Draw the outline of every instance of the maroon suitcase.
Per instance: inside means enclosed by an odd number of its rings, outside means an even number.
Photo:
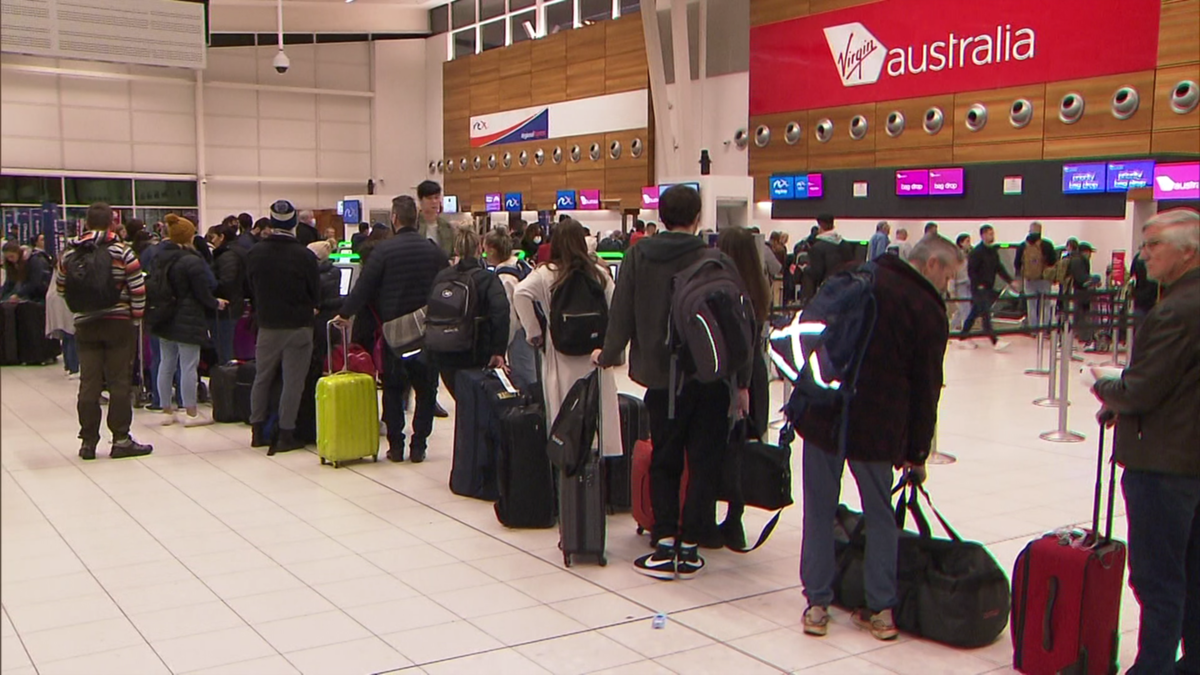
[[[1017,558],[1012,578],[1012,610],[1010,628],[1014,649],[1013,664],[1014,670],[1032,675],[1115,675],[1118,671],[1119,616],[1126,562],[1126,545],[1111,538],[1114,504],[1116,463],[1110,466],[1106,534],[1100,537],[1099,523],[1104,455],[1104,429],[1101,425],[1092,530],[1061,530],[1032,541]]]

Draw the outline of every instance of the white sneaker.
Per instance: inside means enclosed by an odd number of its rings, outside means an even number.
[[[1000,340],[993,346],[994,352],[1006,352],[1010,348],[1011,344],[1009,341]]]
[[[978,348],[978,345],[973,341],[969,339],[964,340],[960,340],[957,344],[959,349],[968,350],[973,350]]]
[[[164,419],[159,423],[164,427],[172,426],[181,422],[177,411],[169,411],[171,412],[163,411]]]
[[[214,422],[212,418],[200,412],[195,415],[183,415],[183,426],[188,428],[212,425]]]
[[[80,380],[80,375],[77,371],[76,373],[68,373],[67,378],[68,380],[72,381],[76,381]]]

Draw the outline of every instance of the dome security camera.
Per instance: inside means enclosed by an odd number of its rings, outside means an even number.
[[[290,61],[285,52],[281,48],[275,56],[273,60],[273,66],[277,73],[282,74],[286,73],[290,67]]]

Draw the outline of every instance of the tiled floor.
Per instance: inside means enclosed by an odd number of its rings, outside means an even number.
[[[136,415],[136,436],[157,448],[145,459],[78,461],[73,383],[55,367],[0,370],[2,493],[2,675],[133,675],[163,673],[352,675],[387,672],[411,674],[739,674],[795,672],[810,674],[1011,672],[1008,635],[987,648],[961,652],[905,636],[893,644],[880,644],[851,626],[845,613],[836,612],[830,636],[820,640],[802,636],[799,624],[804,604],[797,579],[801,508],[790,508],[769,544],[751,555],[712,552],[706,576],[687,583],[658,582],[635,574],[627,562],[648,548],[627,514],[609,517],[609,566],[562,569],[556,531],[510,531],[497,524],[490,504],[453,496],[447,489],[452,424],[439,422],[425,465],[367,463],[334,470],[304,451],[271,458],[248,448],[248,429],[238,426],[162,429],[150,413]],[[1034,360],[1032,341],[1018,340],[1010,354],[951,349],[947,357],[948,384],[941,411],[940,450],[958,455],[957,465],[930,467],[929,489],[944,513],[965,536],[985,542],[1006,569],[1029,538],[1045,530],[1090,519],[1095,446],[1092,397],[1076,385],[1071,426],[1088,434],[1087,442],[1060,446],[1037,439],[1056,422],[1056,411],[1029,404],[1046,393],[1046,380],[1021,374]],[[1128,591],[1124,600],[1122,664],[1131,661],[1137,607]],[[670,614],[665,629],[653,630],[650,619],[658,612]],[[765,522],[765,513],[748,515],[748,530]],[[1122,504],[1117,505],[1116,535],[1123,536]],[[848,482],[844,501],[856,505],[854,485]]]

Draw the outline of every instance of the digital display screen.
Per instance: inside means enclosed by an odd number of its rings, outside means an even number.
[[[1193,200],[1200,199],[1200,161],[1189,163],[1161,164],[1156,166],[1154,173],[1155,200]]]
[[[951,196],[964,194],[965,185],[963,168],[929,169],[929,196]]]
[[[812,199],[823,198],[823,176],[819,173],[811,173],[807,175],[807,198]]]
[[[340,276],[339,281],[339,289],[340,295],[344,297],[350,293],[354,269],[351,267],[339,267]]]
[[[498,193],[492,193],[488,194],[485,194],[485,212],[499,212],[503,210],[503,204],[502,195]]]
[[[924,169],[916,169],[914,170],[899,170],[895,172],[895,186],[897,196],[925,196],[929,194],[929,171]]]
[[[796,177],[792,176],[772,176],[770,179],[770,196],[772,200],[790,200],[796,198]],[[803,191],[807,194],[807,182]]]
[[[458,200],[457,196],[451,195],[447,195],[443,197],[443,212],[452,214],[458,212]]]
[[[770,177],[770,195],[772,200],[798,200],[818,198],[823,197],[823,179],[821,174],[817,173],[812,174],[790,175],[775,175]]]
[[[355,225],[363,221],[362,204],[360,200],[345,200],[342,205],[342,214],[343,222],[348,224]]]
[[[1063,164],[1063,193],[1073,194],[1092,193],[1100,193],[1105,191],[1106,185],[1107,168],[1105,164],[1097,163],[1087,164]]]
[[[619,268],[619,264],[614,264],[610,263],[608,266],[612,277],[615,282],[617,278]]]
[[[658,209],[660,192],[657,186],[642,187],[642,209]]]
[[[573,190],[557,190],[556,204],[556,208],[560,210],[573,210],[577,208],[576,192]]]
[[[1145,188],[1152,184],[1155,166],[1155,160],[1137,160],[1133,161],[1109,162],[1107,166],[1107,192],[1125,192],[1131,189]]]
[[[506,193],[504,199],[504,210],[510,212],[519,212],[523,210],[523,197],[522,193]]]
[[[600,210],[600,190],[580,190],[578,193],[578,206],[579,210]]]

